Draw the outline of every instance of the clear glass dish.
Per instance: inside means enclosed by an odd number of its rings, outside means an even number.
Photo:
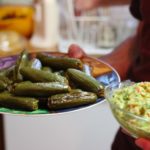
[[[129,134],[135,138],[137,138],[141,137],[150,139],[150,119],[147,119],[141,116],[138,116],[132,113],[127,111],[127,110],[122,109],[116,104],[114,104],[113,100],[112,102],[112,98],[114,93],[117,89],[122,89],[120,88],[126,87],[134,83],[132,82],[127,81],[125,82],[115,82],[109,85],[105,88],[105,97],[109,104],[112,112],[114,116],[123,129],[129,133]]]

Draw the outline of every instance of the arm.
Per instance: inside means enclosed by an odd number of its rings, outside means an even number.
[[[133,61],[134,57],[134,53],[136,49],[136,37],[134,36],[135,37],[131,37],[126,40],[119,45],[119,46],[115,48],[113,52],[107,55],[105,55],[99,58],[102,60],[106,62],[116,69],[116,70],[119,74],[122,80],[126,79],[128,72],[129,69]]]
[[[102,56],[98,59],[100,59],[105,62],[114,67],[119,74],[122,80],[126,79],[127,74],[130,67],[133,61],[135,55],[134,54],[134,53],[136,49],[135,42],[136,44],[136,37],[130,37],[122,43],[111,53],[107,55]],[[86,55],[83,49],[82,49],[77,45],[73,44],[69,47],[68,51],[68,55],[71,57],[77,58],[81,58],[85,55]]]
[[[105,55],[100,57],[101,60],[107,63],[116,69],[116,70],[119,74],[122,80],[126,79],[128,72],[129,69],[134,59],[135,54],[134,54],[136,50],[137,40],[136,36],[129,38],[123,42],[117,47],[114,49],[112,53]],[[68,51],[68,55],[71,57],[77,58],[81,58],[85,55],[86,55],[82,49],[77,45],[73,44],[69,47]]]

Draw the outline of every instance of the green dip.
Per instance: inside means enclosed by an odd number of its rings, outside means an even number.
[[[141,83],[136,83],[132,85],[119,88],[120,89],[115,89],[112,96],[109,100],[111,105],[112,111],[116,118],[124,128],[128,130],[129,132],[130,133],[136,137],[143,137],[150,138],[150,82],[139,82]]]

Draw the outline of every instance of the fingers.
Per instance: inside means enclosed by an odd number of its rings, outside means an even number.
[[[150,150],[150,140],[144,139],[145,138],[140,138],[136,140],[135,143],[135,144],[141,148],[141,149],[146,150]]]
[[[135,144],[143,150],[150,150],[150,140],[149,140],[142,138],[137,139],[135,140]],[[127,135],[130,136],[128,132],[126,130],[122,129],[122,132]]]
[[[142,138],[137,139],[135,140],[135,144],[143,150],[150,150],[150,140]],[[130,136],[128,132],[124,129],[120,130],[125,134],[129,136]]]
[[[77,58],[81,58],[86,55],[83,49],[77,45],[75,44],[73,44],[69,46],[68,51],[68,56],[70,57]]]

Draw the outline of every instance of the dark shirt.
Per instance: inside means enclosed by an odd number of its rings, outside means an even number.
[[[150,0],[132,0],[131,4],[130,9],[131,12],[134,17],[140,20],[142,28],[138,34],[137,52],[138,54],[135,61],[132,66],[130,74],[131,79],[135,81],[150,81],[150,15]]]
[[[140,10],[140,0],[132,0],[130,7],[130,11],[132,15],[136,18],[140,20],[142,20],[142,18]]]
[[[137,50],[137,56],[131,68],[129,76],[130,78],[131,79],[135,81],[150,81],[150,0],[132,0],[131,4],[130,9],[131,14],[141,22],[142,26],[137,36],[138,37]],[[117,133],[114,141],[112,145],[112,150],[141,150],[140,148],[135,145],[135,139],[123,133],[120,128],[120,130]]]

